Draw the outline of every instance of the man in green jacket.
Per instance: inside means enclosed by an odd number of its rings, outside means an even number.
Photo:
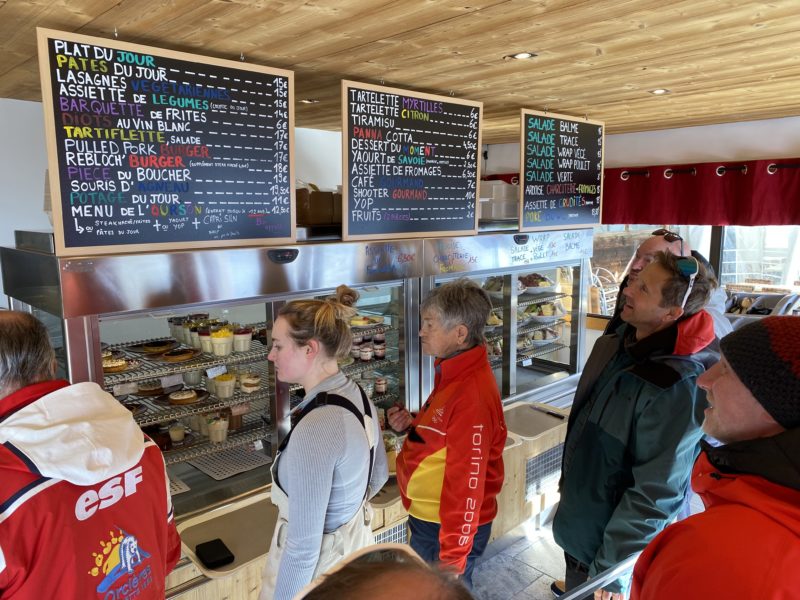
[[[654,261],[642,270],[637,280],[626,287],[622,326],[597,340],[579,382],[569,420],[562,466],[561,501],[553,523],[554,540],[565,550],[567,591],[643,549],[678,513],[687,488],[693,462],[698,454],[703,412],[706,407],[705,394],[697,389],[696,378],[720,357],[711,317],[703,310],[715,283],[696,259],[658,251]],[[594,595],[599,600],[623,600],[627,581],[617,580]]]

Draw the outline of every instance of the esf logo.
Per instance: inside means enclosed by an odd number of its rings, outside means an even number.
[[[109,479],[98,490],[90,489],[83,493],[78,499],[75,506],[75,517],[81,521],[88,519],[98,511],[112,506],[122,499],[136,493],[138,484],[142,483],[142,467],[138,466],[122,475]]]

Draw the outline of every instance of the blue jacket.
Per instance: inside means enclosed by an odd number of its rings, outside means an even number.
[[[553,523],[554,539],[569,555],[590,566],[590,577],[603,571],[644,548],[678,513],[688,486],[692,466],[699,452],[703,414],[706,407],[705,393],[696,386],[696,378],[719,357],[718,343],[715,339],[712,319],[704,310],[676,324],[636,342],[634,328],[624,323],[614,333],[598,339],[585,367],[577,389],[569,420],[560,483],[561,501]],[[604,588],[610,591],[621,591],[622,581]]]

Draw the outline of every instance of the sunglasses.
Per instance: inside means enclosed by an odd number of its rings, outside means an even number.
[[[680,251],[681,257],[683,254],[683,238],[679,234],[664,228],[660,228],[652,232],[651,236],[659,236],[663,237],[668,243],[672,243],[678,241],[680,242]]]
[[[688,278],[688,286],[681,304],[681,310],[685,307],[686,303],[693,288],[694,283],[699,271],[699,262],[693,257],[686,257],[682,258],[678,258],[676,262],[678,268],[682,276]]]

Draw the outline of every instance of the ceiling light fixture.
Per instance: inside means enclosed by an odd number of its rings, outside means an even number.
[[[512,54],[507,55],[503,57],[506,60],[512,59],[519,60],[529,59],[537,56],[536,54],[528,51],[522,51],[524,52],[519,52]]]
[[[670,90],[663,88],[660,88],[652,90],[649,92],[654,95],[665,95],[671,93]]]
[[[307,98],[305,99],[300,99],[299,102],[305,104],[316,104],[320,102],[320,100],[318,99],[311,98]]]

